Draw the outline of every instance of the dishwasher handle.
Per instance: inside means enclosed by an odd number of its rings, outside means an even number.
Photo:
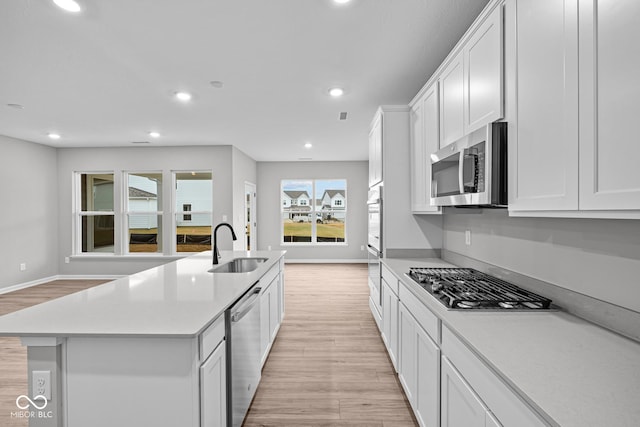
[[[253,307],[256,303],[260,297],[261,287],[255,287],[251,292],[251,296],[243,301],[241,305],[233,310],[230,317],[232,322],[237,322],[243,318]]]

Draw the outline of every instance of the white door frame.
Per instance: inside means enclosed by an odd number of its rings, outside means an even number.
[[[244,211],[243,222],[244,222],[243,245],[244,250],[257,250],[257,234],[256,197],[256,184],[245,181]]]

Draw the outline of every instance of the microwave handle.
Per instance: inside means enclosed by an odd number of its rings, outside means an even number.
[[[459,186],[459,194],[463,194],[465,193],[464,184],[464,153],[464,149],[460,151],[459,156],[459,176],[458,180]]]

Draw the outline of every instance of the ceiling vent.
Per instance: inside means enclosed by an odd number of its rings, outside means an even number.
[[[339,116],[339,120],[346,120],[347,118],[347,112],[341,112]]]
[[[130,143],[135,144],[150,144],[150,142],[148,141],[133,141]]]

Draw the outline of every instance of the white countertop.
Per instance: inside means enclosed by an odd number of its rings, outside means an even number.
[[[410,267],[453,266],[439,259],[420,260],[384,259],[383,263],[415,293],[442,321],[517,392],[551,422],[564,427],[607,426],[640,426],[640,344],[562,311],[518,312],[494,311],[489,312],[467,311],[450,311],[413,281],[405,276]]]
[[[212,268],[212,252],[207,251],[79,292],[56,299],[0,317],[0,336],[102,336],[191,337],[195,336],[232,304],[284,256],[285,251],[221,251],[220,265],[236,257],[264,257],[269,259],[255,270],[247,273],[211,273],[207,271]]]

